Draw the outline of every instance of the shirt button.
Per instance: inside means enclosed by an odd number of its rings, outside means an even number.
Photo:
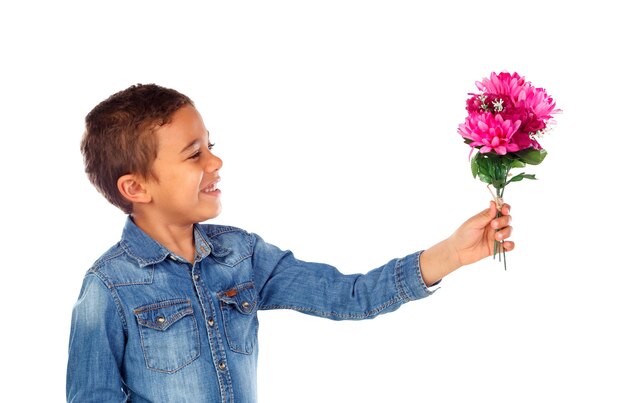
[[[222,371],[224,371],[226,369],[226,365],[224,361],[220,361],[218,365],[218,369]]]
[[[244,310],[245,310],[249,309],[250,305],[251,304],[247,301],[243,301],[245,302],[242,302],[242,306]]]
[[[201,278],[200,277],[198,274],[194,274],[193,277],[194,280],[197,281]]]
[[[158,316],[156,319],[157,323],[162,324],[165,322],[165,318],[162,316]]]
[[[208,324],[211,328],[212,327],[214,326],[214,322],[213,318],[209,318],[208,320]]]
[[[177,261],[177,258],[173,255],[170,254],[169,257],[171,260],[176,261]]]

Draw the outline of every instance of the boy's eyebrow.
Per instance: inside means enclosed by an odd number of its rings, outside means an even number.
[[[183,148],[180,152],[181,154],[186,152],[188,150],[194,147],[199,144],[199,140],[193,140],[193,141]]]
[[[191,148],[199,144],[200,141],[197,139],[191,142],[180,151],[181,154],[184,153]],[[207,130],[206,136],[207,134],[207,138],[209,137],[209,133]]]

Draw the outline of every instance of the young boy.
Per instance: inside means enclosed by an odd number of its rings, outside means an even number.
[[[505,241],[511,234],[509,206],[504,205],[501,217],[496,218],[496,204],[466,221],[451,237],[426,250],[392,261],[364,275],[344,275],[329,265],[299,261],[291,253],[266,243],[258,236],[233,227],[199,224],[220,214],[219,171],[223,162],[213,154],[208,132],[191,99],[177,91],[154,85],[136,85],[111,96],[93,109],[86,117],[86,129],[81,146],[88,178],[108,200],[129,215],[120,241],[96,261],[87,273],[73,311],[67,377],[67,401],[72,402],[256,402],[256,388],[258,309],[290,309],[331,319],[365,319],[397,309],[403,303],[430,295],[429,287],[454,270],[490,255],[495,239],[508,251],[514,248],[513,242]]]

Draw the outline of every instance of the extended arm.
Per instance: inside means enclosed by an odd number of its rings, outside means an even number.
[[[363,274],[344,275],[335,267],[325,264],[307,262],[296,259],[290,251],[283,251],[255,236],[253,259],[255,286],[259,294],[259,309],[292,309],[305,313],[337,320],[351,319],[355,320],[372,318],[380,314],[395,310],[404,303],[424,297],[431,294],[421,277],[419,266],[419,252],[399,259],[394,259],[382,266]]]

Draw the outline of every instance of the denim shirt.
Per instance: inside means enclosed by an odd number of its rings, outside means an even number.
[[[291,253],[266,243],[258,236],[233,227],[199,224],[194,227],[196,259],[190,263],[170,252],[147,235],[128,218],[120,241],[96,261],[85,277],[78,300],[73,308],[66,390],[68,402],[190,402],[241,403],[256,402],[258,310],[289,309],[335,320],[360,320],[395,310],[403,303],[424,297],[431,293],[422,280],[419,265],[419,252],[394,260],[366,274],[344,275],[330,265],[298,261]]]

